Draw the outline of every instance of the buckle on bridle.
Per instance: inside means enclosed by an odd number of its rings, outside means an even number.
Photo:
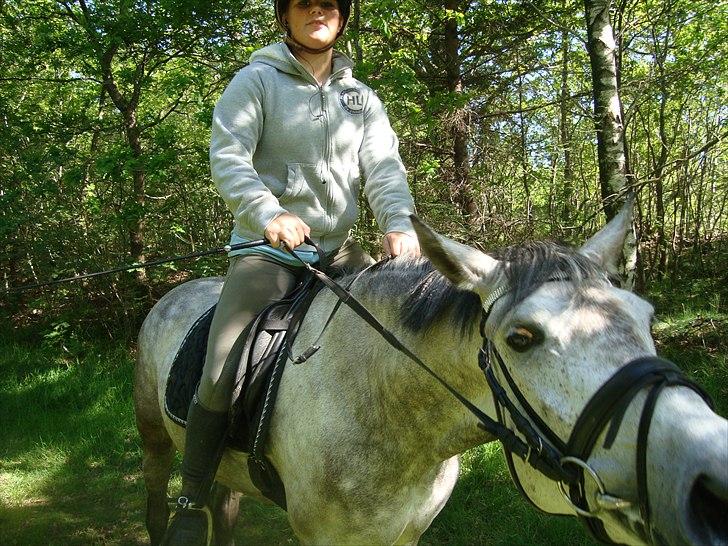
[[[478,358],[478,364],[480,369],[484,372],[490,367],[490,361],[489,350],[484,346],[479,349]]]
[[[537,435],[538,444],[539,444],[536,450],[537,455],[540,457],[543,452],[543,441],[541,437]],[[531,464],[531,459],[533,452],[533,448],[530,442],[528,444],[528,449],[525,461]],[[558,482],[561,483],[563,482]]]

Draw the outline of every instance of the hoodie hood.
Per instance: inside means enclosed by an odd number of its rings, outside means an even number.
[[[285,43],[275,43],[254,52],[250,58],[250,63],[259,62],[273,67],[280,71],[293,75],[301,75],[311,81],[313,78],[303,65],[299,62]],[[352,72],[353,62],[345,55],[337,51],[333,52],[332,70],[331,79],[341,77],[352,76]]]

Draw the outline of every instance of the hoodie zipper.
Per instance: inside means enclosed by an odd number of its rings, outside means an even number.
[[[324,91],[324,87],[331,84],[334,78],[341,70],[340,70],[329,75],[326,81],[320,85],[317,83],[321,99],[322,116],[324,125],[324,171],[322,174],[322,183],[326,185],[326,204],[325,209],[327,229],[324,233],[329,233],[333,230],[334,220],[332,219],[330,211],[332,203],[332,189],[331,184],[327,184],[325,178],[330,173],[331,149],[331,139],[328,106]],[[319,240],[320,246],[324,249],[325,235],[323,233]]]
[[[319,91],[321,99],[321,104],[322,118],[324,126],[324,143],[323,158],[324,162],[321,180],[326,187],[326,200],[325,211],[327,228],[325,233],[330,232],[333,228],[333,221],[330,213],[332,197],[331,195],[332,189],[330,184],[327,184],[327,178],[330,171],[330,157],[331,153],[330,132],[330,127],[326,96],[324,93],[324,86],[330,81],[330,77],[324,84],[319,85]],[[320,239],[320,244],[323,248],[324,237],[323,233]]]
[[[326,97],[324,91],[324,87],[332,82],[335,76],[346,69],[340,69],[330,75],[323,84],[319,84],[317,80],[309,73],[304,69],[305,73],[316,86],[320,97],[321,107],[321,115],[324,128],[324,143],[323,156],[324,162],[321,182],[326,188],[325,220],[327,228],[319,239],[319,246],[325,248],[325,234],[331,232],[333,228],[333,220],[330,213],[332,198],[330,184],[327,184],[326,177],[330,171],[330,159],[331,153],[330,132],[330,128]]]

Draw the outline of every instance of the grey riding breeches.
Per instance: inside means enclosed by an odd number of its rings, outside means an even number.
[[[237,362],[226,364],[227,357],[238,336],[260,311],[273,302],[282,298],[293,289],[305,270],[301,267],[286,265],[264,254],[250,254],[231,258],[223,287],[211,325],[208,341],[206,358],[197,395],[199,403],[210,411],[223,412],[229,409],[230,399],[237,370]],[[375,261],[353,240],[348,240],[334,256],[331,265],[355,268],[370,265]]]

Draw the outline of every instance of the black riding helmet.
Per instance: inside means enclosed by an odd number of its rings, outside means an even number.
[[[283,17],[288,7],[291,0],[275,0],[274,4],[275,6],[275,14],[277,22],[280,28],[289,35],[288,29],[284,23]],[[351,4],[351,0],[338,0],[339,11],[343,20],[343,23],[340,30],[337,35],[337,38],[342,35],[347,25],[350,13]]]

